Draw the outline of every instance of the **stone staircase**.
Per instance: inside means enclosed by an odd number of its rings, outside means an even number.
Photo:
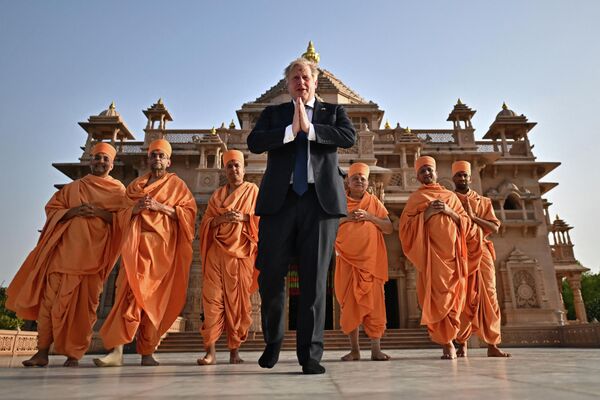
[[[381,341],[382,349],[414,349],[435,348],[440,347],[430,340],[426,329],[421,328],[413,329],[387,329]],[[202,338],[199,332],[174,332],[168,334],[162,341],[157,351],[161,353],[182,352],[204,352]],[[345,350],[349,348],[348,338],[340,331],[325,331],[324,344],[326,350]],[[241,347],[241,351],[262,351],[264,347],[263,336],[261,332],[251,333],[248,339]],[[295,331],[288,331],[285,335],[282,350],[295,350]],[[370,342],[367,336],[362,331],[359,336],[361,349],[369,349]],[[217,351],[228,351],[225,333],[217,343]]]

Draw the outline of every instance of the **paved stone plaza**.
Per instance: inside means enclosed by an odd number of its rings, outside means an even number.
[[[228,365],[228,353],[218,353],[220,365],[203,367],[194,364],[200,354],[184,353],[160,354],[160,367],[138,367],[139,356],[127,354],[125,367],[100,369],[93,366],[91,356],[85,356],[79,368],[69,369],[61,367],[64,357],[52,357],[50,367],[33,369],[17,368],[0,368],[0,398],[5,399],[39,398],[56,399],[92,398],[96,399],[197,398],[240,399],[287,398],[346,398],[377,399],[381,398],[482,399],[588,399],[600,397],[600,349],[528,348],[510,349],[514,357],[509,359],[487,359],[483,349],[472,350],[470,359],[450,361],[439,360],[439,350],[395,350],[387,352],[393,356],[392,362],[377,362],[365,361],[345,363],[338,361],[343,352],[325,352],[324,364],[328,369],[325,375],[308,376],[300,375],[294,352],[283,352],[281,362],[272,370],[261,370],[256,363],[259,352],[242,353],[247,363],[240,365]]]

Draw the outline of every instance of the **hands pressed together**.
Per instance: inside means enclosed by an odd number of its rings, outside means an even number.
[[[458,216],[451,207],[449,207],[446,203],[438,199],[431,202],[425,211],[424,214],[425,221],[432,217],[431,216],[442,213],[450,216],[453,220],[458,221]]]
[[[147,195],[142,198],[138,200],[133,209],[133,214],[136,215],[144,210],[161,211],[163,205],[150,196]]]
[[[300,96],[294,101],[295,105],[295,110],[293,118],[292,126],[292,130],[295,137],[298,132],[302,131],[308,134],[310,126],[310,121],[306,112],[304,104]]]
[[[110,224],[112,221],[112,213],[102,208],[92,204],[88,203],[83,203],[80,205],[72,208],[63,216],[62,220],[65,221],[75,217],[79,217],[90,218],[97,217],[101,218]]]

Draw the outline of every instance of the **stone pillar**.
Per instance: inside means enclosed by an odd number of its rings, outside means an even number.
[[[502,148],[502,155],[505,156],[509,153],[508,152],[506,138],[504,129],[502,129],[500,133],[501,134],[501,138],[502,144],[501,142]]]
[[[250,331],[254,337],[254,333],[262,331],[261,312],[261,300],[259,291],[258,290],[252,293],[250,298],[252,309],[251,313],[252,323]]]
[[[199,168],[206,168],[206,156],[204,147],[203,146],[200,150],[200,157]]]
[[[408,166],[406,154],[406,150],[403,146],[401,149],[401,168],[407,168]]]
[[[560,303],[560,306],[563,312],[566,312],[566,309],[564,305],[564,301],[562,293],[562,283],[563,277],[561,276],[556,276],[558,290]]]
[[[111,140],[111,144],[116,147],[117,136],[120,129],[116,128],[115,129],[112,136]]]
[[[407,295],[408,317],[408,328],[415,328],[420,326],[420,320],[421,314],[418,303],[417,294],[416,284],[417,274],[416,270],[412,264],[408,261],[406,261],[406,287]]]
[[[574,305],[576,316],[580,323],[588,323],[587,316],[584,303],[581,292],[581,274],[575,274],[567,277],[568,282],[570,287],[573,291]]]
[[[203,311],[202,306],[202,266],[199,249],[200,247],[198,238],[195,238],[193,242],[193,255],[188,283],[188,286],[186,294],[186,303],[181,315],[185,320],[185,330],[198,332],[202,326],[201,315]],[[196,225],[198,228],[200,219],[197,219]]]

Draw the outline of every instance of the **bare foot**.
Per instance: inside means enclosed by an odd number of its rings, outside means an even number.
[[[47,366],[49,361],[48,356],[48,349],[44,349],[46,350],[40,350],[29,359],[22,362],[22,364],[26,367],[43,367]]]
[[[64,363],[63,366],[66,367],[78,367],[79,365],[78,360],[74,358],[69,357]]]
[[[443,354],[441,358],[441,359],[448,360],[456,359],[457,358],[456,351],[452,342],[449,343],[444,345],[442,345],[443,350]]]
[[[376,361],[388,361],[392,358],[390,356],[386,354],[379,350],[380,351],[374,352],[372,350],[371,356],[371,360]]]
[[[463,343],[456,343],[458,344],[458,348],[456,351],[456,356],[460,358],[466,358],[467,356],[468,349],[467,348],[467,342]]]
[[[491,343],[488,347],[487,356],[490,357],[510,357],[512,356],[509,352],[504,352],[497,347],[496,345],[491,345]]]
[[[216,358],[214,354],[210,354],[208,351],[205,356],[201,358],[197,359],[197,364],[200,365],[215,365],[216,363]]]
[[[356,361],[360,360],[360,351],[356,350],[351,350],[350,352],[342,357],[341,358],[342,361]]]
[[[141,366],[156,366],[160,365],[158,361],[153,357],[153,354],[149,354],[151,355],[142,355],[141,360]]]
[[[94,358],[93,361],[96,366],[101,367],[106,367],[123,366],[123,345],[119,345],[114,348],[109,354],[101,358]]]
[[[233,349],[231,350],[230,351],[230,364],[239,364],[244,363],[244,360],[240,358],[239,353],[239,349]]]

